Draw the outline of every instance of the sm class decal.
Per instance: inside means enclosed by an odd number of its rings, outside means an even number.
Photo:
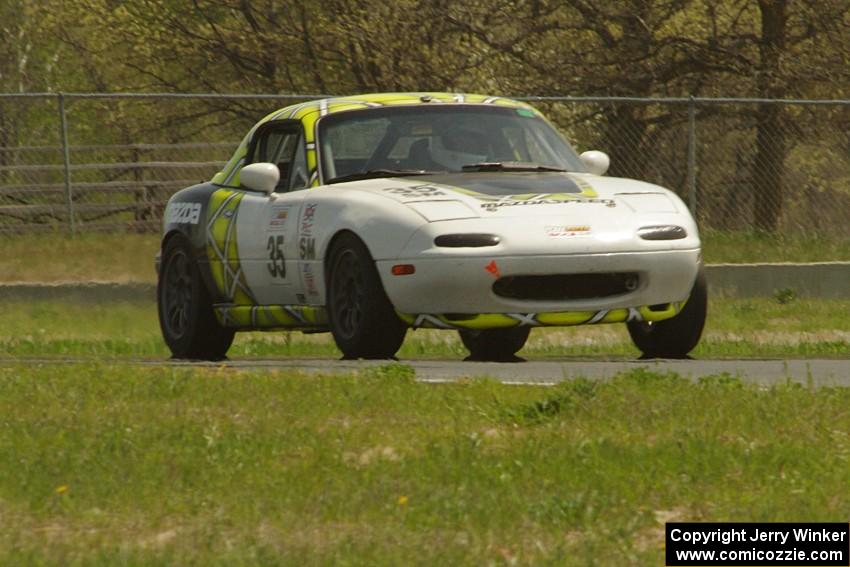
[[[302,212],[299,227],[299,256],[301,260],[301,272],[303,288],[306,294],[311,297],[316,297],[319,295],[314,270],[314,262],[316,255],[316,246],[314,230],[318,205],[314,203],[306,203]]]

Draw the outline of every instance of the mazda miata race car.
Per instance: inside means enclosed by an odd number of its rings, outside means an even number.
[[[408,328],[456,329],[474,360],[506,360],[522,348],[532,327],[625,322],[636,346],[648,357],[685,357],[702,334],[707,302],[697,227],[686,206],[672,191],[645,182],[604,176],[609,158],[600,151],[578,155],[541,113],[528,104],[499,97],[436,93],[368,95],[312,101],[275,111],[253,126],[223,169],[207,182],[178,191],[170,200],[164,214],[161,250],[157,257],[159,318],[164,339],[176,358],[217,359],[224,358],[236,331],[286,329],[330,333],[346,358],[390,358],[399,350]]]

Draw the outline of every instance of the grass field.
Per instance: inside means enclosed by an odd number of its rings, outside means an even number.
[[[121,363],[129,357],[167,358],[152,302],[75,304],[5,301],[0,329],[0,441],[0,565],[88,566],[137,565],[662,565],[665,521],[842,521],[850,508],[850,433],[847,426],[850,389],[812,388],[788,383],[761,389],[724,374],[692,382],[674,375],[637,370],[603,382],[576,380],[554,387],[502,385],[486,379],[439,385],[417,383],[411,368],[399,363],[366,370],[358,375],[320,376],[278,371],[248,372],[224,368],[145,368]],[[846,356],[850,350],[850,301],[786,298],[749,300],[713,298],[706,331],[695,357]],[[155,236],[84,236],[54,245],[38,236],[28,243],[12,239],[0,261],[0,279],[41,281],[95,279],[151,282]],[[535,329],[522,355],[532,358],[559,357],[637,358],[623,324],[565,329]],[[238,334],[231,357],[340,356],[329,336],[294,333]],[[399,358],[462,358],[467,355],[454,332],[418,331],[410,333]],[[72,356],[102,361],[59,366],[11,361],[10,357]],[[721,241],[726,261],[754,261],[732,255],[744,240]],[[811,254],[840,255],[850,260],[848,249],[824,247]],[[796,256],[815,244],[797,242],[782,253]],[[754,242],[751,254],[768,254],[774,244]]]
[[[213,369],[148,369],[118,365],[0,366],[0,565],[662,565],[664,521],[841,521],[850,509],[850,438],[846,427],[850,390],[782,385],[760,390],[723,375],[694,382],[638,370],[606,382],[573,381],[553,388],[507,386],[486,380],[436,386],[414,382],[411,368],[399,364],[375,368],[356,376],[312,376]]]
[[[0,257],[0,282],[19,281],[85,281],[89,280],[155,282],[153,259],[158,247],[158,236],[154,234],[85,234],[70,236],[64,233],[41,234],[1,238],[3,253]],[[850,239],[835,239],[818,237],[774,236],[750,232],[722,232],[708,231],[703,234],[705,262],[713,263],[850,261]]]
[[[0,356],[41,356],[166,357],[168,353],[160,335],[154,303],[102,303],[66,305],[59,302],[6,302],[0,324]],[[784,304],[774,299],[714,299],[711,304],[704,339],[694,352],[695,357],[759,357],[763,356],[820,357],[846,356],[850,351],[850,300],[794,300]],[[636,358],[640,354],[632,345],[624,325],[601,325],[571,328],[535,329],[521,355],[530,357],[589,356]],[[340,356],[329,334],[307,335],[297,332],[239,333],[230,352],[230,357]],[[453,331],[418,330],[409,332],[399,358],[463,358],[468,354]]]

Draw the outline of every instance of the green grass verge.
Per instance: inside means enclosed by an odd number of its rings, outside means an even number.
[[[130,282],[152,282],[156,280],[154,258],[159,246],[159,237],[155,234],[82,234],[74,235],[59,232],[5,237],[0,238],[4,253],[0,257],[0,282],[21,281],[29,282],[84,281],[96,280]]]
[[[850,261],[850,238],[830,237],[815,235],[810,236],[771,234],[754,231],[717,231],[712,230],[701,233],[705,263],[742,263],[787,262],[798,263],[840,261]]]
[[[637,370],[602,383],[578,380],[554,387],[508,386],[485,380],[435,386],[414,382],[411,368],[400,365],[379,367],[355,376],[317,376],[210,369],[146,369],[126,365],[0,366],[0,565],[582,565],[663,564],[664,521],[839,521],[850,507],[847,416],[850,389],[808,388],[787,383],[767,389],[748,386],[731,376],[716,376],[694,383],[674,375]]]
[[[5,237],[0,239],[4,252],[0,259],[0,282],[17,281],[85,281],[92,280],[154,282],[156,278],[152,260],[159,247],[159,237],[155,234],[85,234],[72,236],[64,233],[47,234]],[[711,263],[850,261],[850,239],[794,236],[774,236],[750,231],[740,232],[706,231],[703,235],[705,261]]]
[[[119,357],[123,356],[166,357],[168,352],[161,338],[154,303],[128,303],[66,304],[51,302],[7,302],[0,323],[0,356],[82,356]],[[774,299],[752,299],[748,300],[716,298],[712,300],[704,339],[694,352],[695,357],[760,357],[764,356],[821,357],[846,356],[850,349],[850,300],[793,300],[782,304]],[[630,341],[624,325],[601,325],[570,328],[535,329],[521,355],[533,357],[584,356],[634,358],[640,355]],[[329,334],[307,335],[297,332],[239,333],[229,355],[235,357],[340,356]],[[462,358],[468,355],[454,331],[417,330],[409,332],[399,358]]]

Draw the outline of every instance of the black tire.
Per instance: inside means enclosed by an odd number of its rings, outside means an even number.
[[[399,319],[383,288],[375,263],[364,243],[351,233],[346,233],[338,237],[329,253],[329,261],[327,265],[328,295],[327,305],[329,321],[334,340],[346,359],[382,359],[393,358],[404,341],[407,325]]]
[[[470,352],[469,360],[504,362],[520,360],[515,355],[525,344],[530,332],[531,328],[526,326],[481,330],[460,330],[459,334],[464,345]]]
[[[629,333],[634,343],[646,358],[662,358],[679,359],[686,358],[691,350],[696,347],[701,337],[706,318],[708,301],[707,292],[707,287],[704,270],[700,268],[689,298],[685,306],[680,313],[673,318],[657,322],[633,322],[627,323]]]
[[[161,265],[157,289],[158,314],[162,335],[174,358],[180,359],[223,360],[234,338],[235,330],[221,326],[214,314],[209,294],[201,278],[200,272],[188,241],[184,236],[178,235],[169,239],[163,248]]]

